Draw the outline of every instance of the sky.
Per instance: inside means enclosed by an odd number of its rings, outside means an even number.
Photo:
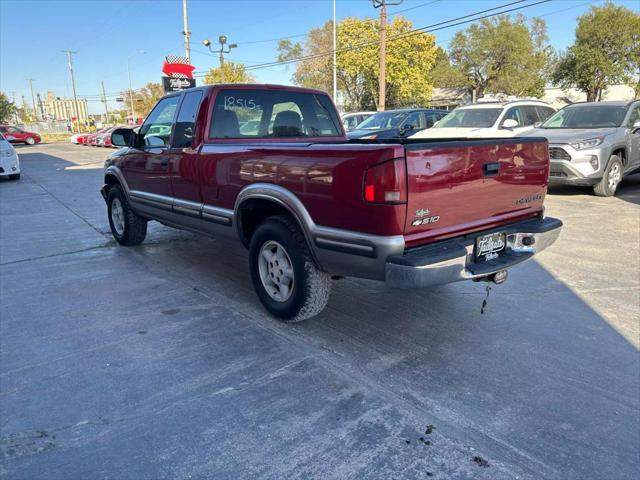
[[[97,99],[103,80],[111,108],[123,108],[114,101],[117,94],[128,88],[127,62],[130,58],[132,86],[136,89],[149,82],[160,82],[162,62],[166,55],[184,55],[182,0],[0,0],[0,90],[20,103],[22,94],[31,105],[31,95],[27,78],[32,78],[34,91],[44,97],[49,89],[62,97],[70,97],[72,93],[65,50],[75,50],[73,60],[78,97],[89,97],[89,113],[103,113],[103,104]],[[191,59],[197,73],[218,66],[218,55],[210,53],[201,42],[208,37],[216,46],[219,34],[227,35],[229,43],[237,43],[238,47],[224,57],[228,60],[253,65],[274,61],[277,55],[277,40],[288,36],[294,41],[301,41],[310,29],[321,25],[332,17],[333,0],[188,0],[189,29],[191,33],[192,49]],[[404,0],[401,5],[388,7],[390,19],[397,13],[412,21],[416,29],[474,12],[509,3],[514,0]],[[547,23],[550,44],[557,49],[564,49],[573,42],[577,17],[604,1],[554,0],[518,11],[529,17],[542,17]],[[336,0],[336,15],[338,20],[350,16],[361,18],[377,17],[378,13],[370,0]],[[289,84],[295,65],[264,68],[252,71],[258,82]],[[435,32],[437,45],[446,47],[456,31],[469,25],[461,25]],[[614,0],[617,4],[640,12],[640,0]]]

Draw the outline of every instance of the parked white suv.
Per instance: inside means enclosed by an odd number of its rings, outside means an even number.
[[[7,176],[13,180],[18,180],[20,177],[20,167],[19,158],[14,148],[9,141],[12,138],[6,139],[1,132],[0,135],[0,176]]]
[[[410,137],[415,139],[426,138],[481,138],[514,137],[533,129],[535,124],[539,124],[554,114],[556,110],[545,102],[534,100],[519,100],[515,101],[486,101],[456,108],[435,124],[432,128],[420,131]]]

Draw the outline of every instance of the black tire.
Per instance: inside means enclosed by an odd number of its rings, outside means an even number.
[[[32,137],[28,137],[25,139],[25,143],[28,145],[35,145],[36,142],[34,138]]]
[[[119,185],[114,185],[109,191],[107,204],[108,208],[108,218],[112,234],[118,243],[125,246],[133,246],[138,245],[144,241],[147,231],[147,220],[135,213],[131,208],[127,198],[122,189]],[[118,201],[122,211],[122,221],[121,228],[116,228],[112,211]]]
[[[21,176],[21,174],[19,173],[17,174],[10,174],[9,177],[10,180],[19,180]]]
[[[262,304],[273,315],[287,322],[299,322],[320,314],[328,302],[331,287],[329,275],[318,268],[312,258],[304,236],[294,221],[289,216],[275,216],[267,219],[259,225],[251,239],[249,248],[250,260],[250,271],[254,288]],[[267,291],[260,272],[260,256],[264,246],[277,242],[286,252],[292,265],[293,273],[291,292],[289,298],[283,301],[276,301]]]
[[[602,179],[593,187],[594,193],[598,196],[607,197],[614,196],[619,184],[622,179],[624,168],[622,161],[617,155],[612,155],[609,160]],[[617,181],[612,181],[611,176],[616,174],[617,171],[619,177]]]

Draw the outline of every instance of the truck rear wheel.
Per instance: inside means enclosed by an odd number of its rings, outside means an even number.
[[[275,216],[266,220],[257,228],[250,241],[250,270],[254,288],[262,304],[273,315],[287,322],[299,322],[317,315],[326,307],[330,293],[330,276],[315,265],[304,237],[297,225],[288,216]]]
[[[596,195],[605,197],[614,195],[623,175],[623,164],[620,158],[616,155],[612,155],[610,158],[602,178],[593,188]]]
[[[122,245],[129,246],[134,246],[143,242],[146,236],[147,228],[147,221],[135,213],[131,208],[125,194],[119,185],[114,185],[109,191],[107,204],[108,208],[108,217],[111,231],[116,241]]]

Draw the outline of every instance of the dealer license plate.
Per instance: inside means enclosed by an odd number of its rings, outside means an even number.
[[[498,257],[500,252],[504,251],[506,247],[506,232],[497,232],[490,234],[481,236],[476,238],[476,246],[475,251],[476,261],[488,261]]]

